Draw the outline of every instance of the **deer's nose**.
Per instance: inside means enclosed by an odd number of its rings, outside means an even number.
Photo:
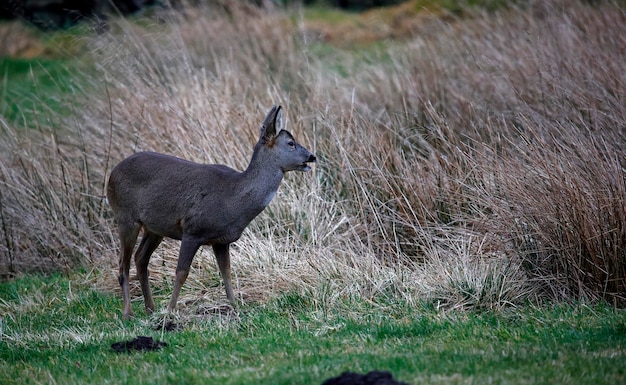
[[[308,163],[311,162],[316,162],[316,158],[315,156],[311,154],[306,162]]]

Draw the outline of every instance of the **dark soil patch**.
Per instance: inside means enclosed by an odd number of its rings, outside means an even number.
[[[163,347],[168,345],[164,342],[156,341],[151,337],[139,336],[132,340],[128,341],[116,342],[111,345],[112,349],[117,352],[122,353],[129,353],[133,351],[149,351],[158,350]]]
[[[364,375],[351,372],[345,372],[339,376],[328,379],[321,384],[323,385],[409,385],[406,383],[395,380],[390,372],[384,371],[372,371]]]
[[[160,331],[164,329],[165,331],[170,332],[175,331],[179,331],[183,330],[183,325],[176,323],[172,321],[165,321],[164,319],[163,323],[157,325],[152,328],[153,330]]]

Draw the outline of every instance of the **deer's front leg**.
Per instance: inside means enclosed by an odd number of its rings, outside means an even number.
[[[201,245],[200,242],[190,237],[183,236],[181,244],[177,266],[173,292],[171,300],[168,306],[168,311],[172,311],[175,309],[181,289],[188,276],[191,264],[196,252]]]
[[[226,292],[227,299],[232,303],[235,301],[232,287],[229,248],[230,244],[214,244],[213,248],[221,274],[223,279]]]

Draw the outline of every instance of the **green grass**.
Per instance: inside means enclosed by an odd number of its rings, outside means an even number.
[[[182,315],[187,320],[183,331],[161,333],[152,329],[156,319],[138,312],[137,318],[127,322],[120,319],[121,301],[113,294],[101,292],[81,282],[83,277],[48,277],[28,276],[0,285],[0,383],[114,383],[131,384],[154,383],[287,384],[320,384],[324,379],[347,371],[390,370],[396,378],[414,384],[486,383],[519,384],[527,383],[610,384],[623,383],[626,373],[626,312],[605,306],[563,305],[542,308],[532,307],[519,308],[497,313],[438,312],[431,305],[412,308],[396,303],[374,306],[358,299],[347,299],[332,308],[325,308],[296,293],[288,293],[266,304],[249,304],[241,306],[236,317],[220,315],[199,317],[192,314]],[[134,338],[138,335],[147,335],[166,342],[168,346],[157,352],[123,354],[115,353],[111,348],[112,342]],[[168,298],[156,298],[164,303]]]
[[[67,95],[75,99],[81,88],[80,81],[77,77],[77,63],[64,59],[44,59],[0,58],[0,114],[7,123],[17,126],[32,128],[36,128],[50,124],[51,117],[58,116],[67,116],[71,111],[71,105],[67,101]]]

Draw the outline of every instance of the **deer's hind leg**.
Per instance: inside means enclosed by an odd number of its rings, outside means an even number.
[[[149,278],[148,266],[151,255],[161,242],[163,237],[150,231],[144,227],[144,234],[135,255],[135,261],[137,273],[144,299],[145,309],[148,314],[154,312],[155,308],[149,284]]]
[[[123,306],[123,317],[127,319],[133,316],[133,313],[130,299],[129,278],[130,262],[132,254],[141,226],[140,224],[133,222],[129,224],[120,223],[119,228],[119,234],[121,246],[120,252],[119,271],[118,280],[122,290]]]

